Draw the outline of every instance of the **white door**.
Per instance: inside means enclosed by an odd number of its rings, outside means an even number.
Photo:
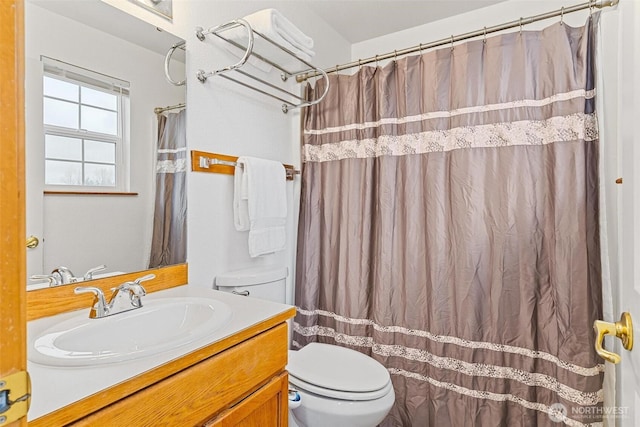
[[[630,312],[636,331],[634,348],[630,352],[621,348],[620,341],[616,340],[615,351],[622,356],[622,361],[616,368],[616,386],[617,402],[616,421],[623,427],[633,427],[640,426],[640,341],[640,282],[640,1],[622,1],[619,6],[620,35],[618,92],[620,98],[618,103],[619,131],[618,157],[620,176],[623,180],[622,184],[616,186],[618,191],[618,217],[619,263],[620,273],[615,318],[606,321],[617,321],[621,312]]]
[[[26,196],[26,234],[25,239],[31,236],[35,237],[40,241],[35,248],[27,248],[26,265],[27,277],[36,274],[46,274],[50,271],[43,271],[44,249],[44,233],[43,224],[44,202],[43,192],[44,188],[44,138],[42,100],[43,83],[42,64],[39,57],[30,57],[27,50],[25,57],[25,170]],[[31,281],[27,280],[27,284]]]

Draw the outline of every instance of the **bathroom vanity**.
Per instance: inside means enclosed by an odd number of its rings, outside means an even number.
[[[32,404],[29,414],[29,426],[87,426],[106,425],[150,426],[169,425],[192,426],[226,426],[237,425],[274,426],[287,425],[288,379],[286,371],[288,335],[286,321],[295,314],[295,309],[290,306],[224,293],[193,285],[176,286],[175,280],[156,273],[158,277],[157,283],[146,286],[149,293],[144,299],[150,306],[159,301],[171,301],[188,298],[214,298],[231,308],[231,318],[203,342],[187,343],[160,353],[135,359],[83,366],[50,366],[30,361],[28,366],[32,381]],[[52,324],[79,313],[74,311],[29,321],[28,334],[35,337]],[[81,298],[87,317],[91,298]],[[166,289],[149,292],[154,286]],[[72,285],[68,290],[60,291],[73,293]],[[105,289],[113,285],[105,283]]]

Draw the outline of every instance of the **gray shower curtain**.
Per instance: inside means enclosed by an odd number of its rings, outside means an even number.
[[[149,268],[153,268],[186,262],[186,171],[187,159],[186,136],[186,110],[175,113],[170,113],[166,115],[158,115],[158,141],[156,171],[156,194],[151,252]]]
[[[595,14],[584,27],[574,28],[559,22],[541,31],[525,31],[493,37],[401,59],[382,68],[362,67],[354,76],[331,75],[328,97],[307,110],[304,123],[302,190],[296,280],[297,315],[294,322],[294,348],[315,341],[347,346],[378,359],[390,371],[397,398],[384,426],[555,426],[557,421],[575,427],[601,422],[603,364],[594,351],[593,321],[601,316],[600,256],[598,230],[598,145],[593,67]],[[325,89],[321,82],[307,92],[315,97]]]

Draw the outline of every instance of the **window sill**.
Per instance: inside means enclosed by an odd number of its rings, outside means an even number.
[[[87,191],[58,191],[46,190],[42,193],[45,195],[75,195],[98,196],[138,196],[138,192],[109,192]]]

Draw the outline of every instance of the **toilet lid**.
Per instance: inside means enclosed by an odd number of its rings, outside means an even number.
[[[323,388],[347,392],[370,392],[379,390],[387,386],[390,380],[390,376],[386,368],[374,359],[356,351],[346,348],[332,345],[317,343],[311,343],[298,351],[290,351],[287,369],[291,375],[307,383]]]

